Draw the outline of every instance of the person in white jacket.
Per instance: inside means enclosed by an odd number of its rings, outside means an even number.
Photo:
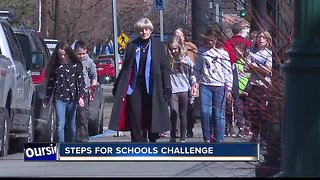
[[[209,29],[206,34],[204,39],[205,43],[204,47],[199,48],[200,53],[196,62],[195,69],[194,73],[195,73],[200,92],[201,121],[201,123],[204,142],[220,142],[224,141],[225,128],[226,124],[225,109],[226,103],[226,99],[232,99],[231,92],[233,79],[231,65],[229,56],[227,52],[222,47],[223,38],[223,34],[219,26],[214,26]]]

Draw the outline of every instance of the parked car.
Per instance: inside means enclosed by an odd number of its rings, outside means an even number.
[[[103,54],[105,55],[101,55],[97,56],[95,61],[97,70],[98,78],[98,82],[100,82],[102,84],[108,84],[114,81],[115,80],[116,72],[115,61],[114,54]],[[119,54],[118,61],[118,71],[120,71],[122,67],[122,63],[123,55]]]
[[[115,79],[115,69],[114,56],[112,55],[99,55],[94,62],[95,62],[97,71],[98,81],[101,84],[108,84],[114,81]]]
[[[32,81],[31,68],[32,65],[27,63],[24,57],[19,44],[11,27],[7,20],[0,18],[0,96],[0,156],[4,156],[8,154],[9,150],[12,152],[23,150],[23,144],[26,142],[33,142],[34,134],[34,109],[35,105],[34,96],[35,89]],[[40,54],[33,54],[36,56]]]
[[[50,58],[50,53],[44,41],[44,38],[36,31],[30,28],[23,26],[13,28],[15,34],[21,47],[24,56],[26,60],[27,64],[32,64],[30,69],[32,74],[32,80],[34,84],[36,90],[35,95],[35,110],[34,114],[35,122],[35,131],[34,142],[52,142],[54,138],[54,134],[56,118],[54,108],[50,103],[45,109],[42,105],[42,102],[45,97],[47,80],[45,77],[46,64],[47,65]],[[39,56],[32,56],[35,52]]]

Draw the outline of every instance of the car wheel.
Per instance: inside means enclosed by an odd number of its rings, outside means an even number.
[[[9,145],[9,124],[8,126],[9,120],[9,114],[7,108],[4,108],[4,110],[2,116],[2,120],[0,126],[0,138],[1,142],[0,147],[0,157],[8,155]]]

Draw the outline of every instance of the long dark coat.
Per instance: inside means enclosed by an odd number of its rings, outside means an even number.
[[[151,132],[163,132],[171,129],[171,125],[169,117],[168,104],[168,100],[165,96],[165,91],[163,90],[167,87],[171,88],[170,73],[169,67],[167,59],[166,47],[164,43],[154,38],[151,38],[151,56],[150,79],[152,83],[150,86],[150,92],[152,92],[152,113]],[[115,82],[113,92],[115,99],[112,110],[108,129],[122,131],[128,131],[131,129],[129,115],[127,115],[128,110],[126,110],[127,106],[126,100],[127,92],[131,76],[133,62],[135,61],[136,51],[138,43],[138,38],[127,45],[125,58],[123,62],[123,65]]]

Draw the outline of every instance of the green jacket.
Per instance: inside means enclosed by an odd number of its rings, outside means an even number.
[[[235,65],[237,69],[238,76],[239,90],[239,94],[242,94],[245,90],[249,82],[249,77],[250,79],[251,73],[249,72],[245,72],[245,61],[242,59],[237,59],[237,62],[236,60]]]

